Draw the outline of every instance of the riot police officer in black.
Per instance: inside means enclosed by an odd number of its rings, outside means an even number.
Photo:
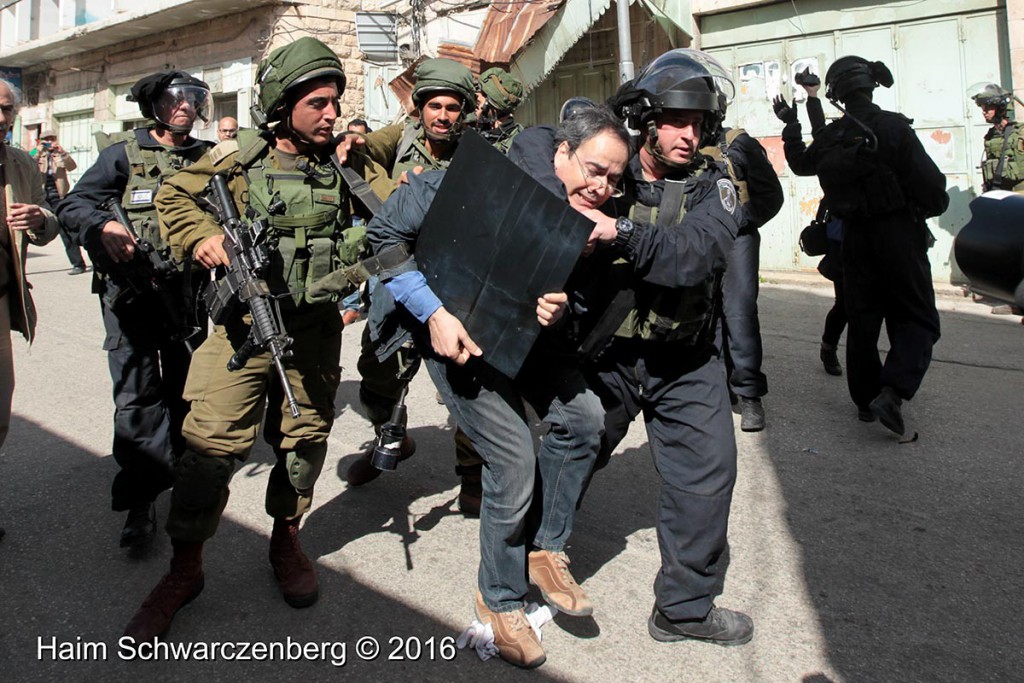
[[[625,435],[630,423],[642,412],[654,461],[661,480],[657,520],[661,567],[654,584],[655,603],[647,627],[652,638],[664,642],[698,639],[722,645],[741,645],[752,640],[754,627],[748,615],[714,605],[715,591],[723,577],[729,513],[736,476],[736,443],[721,350],[715,343],[715,306],[727,260],[744,215],[735,188],[724,168],[698,151],[712,141],[722,118],[721,92],[733,92],[733,85],[701,51],[679,49],[660,56],[640,72],[635,81],[624,85],[610,102],[641,135],[641,146],[624,175],[624,192],[617,220],[595,211],[585,213],[597,224],[594,237],[607,246],[591,258],[600,274],[589,279],[599,287],[588,296],[597,321],[584,317],[580,327],[591,328],[582,346],[585,353],[597,352],[587,378],[605,408],[605,433],[595,467],[600,469]]]
[[[197,140],[189,134],[197,118],[206,120],[211,95],[207,84],[183,71],[164,71],[146,76],[132,86],[130,100],[137,102],[147,124],[133,130],[101,137],[107,145],[57,209],[62,224],[76,243],[85,247],[94,263],[93,292],[99,294],[115,405],[112,453],[120,468],[112,484],[112,510],[129,512],[119,540],[122,547],[141,547],[156,533],[154,499],[173,484],[173,459],[185,449],[180,427],[189,407],[181,397],[191,355],[168,317],[168,305],[178,309],[184,322],[194,326],[191,344],[198,345],[206,335],[194,308],[194,292],[203,282],[205,269],[183,267],[185,277],[169,278],[162,291],[133,291],[122,275],[143,257],[135,238],[107,207],[109,201],[120,202],[139,235],[167,258],[169,249],[160,237],[154,198],[163,180],[202,157],[213,143]]]
[[[847,374],[850,393],[862,421],[880,419],[887,428],[901,436],[905,430],[901,403],[914,397],[926,373],[940,329],[927,253],[931,237],[924,219],[942,214],[948,206],[945,177],[924,149],[906,116],[883,110],[871,101],[876,86],[890,87],[894,81],[887,66],[852,55],[837,59],[826,74],[827,97],[846,115],[825,127],[807,148],[801,139],[785,139],[785,153],[791,169],[799,175],[818,175],[826,201],[833,214],[843,220],[845,228],[842,256],[848,317]],[[876,345],[884,321],[891,345],[883,365]]]

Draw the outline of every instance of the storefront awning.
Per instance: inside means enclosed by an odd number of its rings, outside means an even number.
[[[525,90],[529,91],[546,78],[562,59],[566,53],[609,8],[612,0],[566,0],[561,9],[543,25],[526,47],[515,57],[510,65],[510,71],[523,82]]]
[[[534,36],[563,6],[567,0],[552,0],[548,2],[514,0],[507,3],[495,3],[489,9],[482,26],[474,51],[479,60],[486,63],[508,64],[513,61],[514,57]]]

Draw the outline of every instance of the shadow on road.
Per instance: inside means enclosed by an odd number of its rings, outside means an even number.
[[[496,680],[516,679],[522,674],[501,662],[480,662],[473,652],[459,651],[453,661],[442,661],[441,639],[457,637],[458,629],[356,580],[352,575],[320,565],[321,599],[312,609],[294,610],[281,601],[267,558],[268,537],[232,520],[231,503],[215,538],[204,547],[206,586],[204,593],[177,616],[168,637],[173,642],[253,642],[344,643],[347,649],[320,649],[312,659],[296,661],[120,661],[118,640],[128,619],[167,568],[171,548],[162,531],[147,554],[135,558],[116,547],[122,516],[108,510],[109,485],[117,466],[110,457],[96,456],[27,420],[15,418],[2,461],[6,536],[0,544],[0,652],[7,680],[31,681],[76,680],[324,680],[339,673],[383,680],[478,680],[482,674]],[[343,500],[332,501],[311,515],[303,538],[312,559],[344,547],[349,539],[380,530],[374,526],[386,516],[403,517],[391,494],[354,502],[360,508],[381,507],[367,522],[352,526],[353,515],[342,514]],[[55,661],[48,655],[37,659],[38,637],[48,644],[53,639],[82,647],[82,643],[104,643],[106,661]],[[354,652],[357,640],[372,635],[380,643],[381,653],[374,661],[361,661]],[[247,477],[266,469],[270,451],[262,446],[237,474]],[[423,646],[417,661],[401,645],[407,637],[417,637]],[[437,518],[420,519],[413,533],[429,533]],[[160,523],[166,518],[167,495],[158,501]],[[435,662],[428,661],[428,638],[434,638]],[[548,680],[543,670],[530,677]],[[359,495],[349,491],[338,499]],[[466,617],[459,603],[458,618]],[[331,663],[344,660],[344,669]]]

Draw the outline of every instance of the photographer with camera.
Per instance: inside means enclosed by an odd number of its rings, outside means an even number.
[[[40,132],[36,147],[30,153],[36,160],[43,182],[43,188],[48,204],[55,209],[60,201],[69,191],[68,172],[77,168],[77,162],[57,143],[57,135],[53,130],[45,129]],[[60,236],[72,268],[69,275],[84,274],[87,270],[80,246],[74,243],[62,226]]]

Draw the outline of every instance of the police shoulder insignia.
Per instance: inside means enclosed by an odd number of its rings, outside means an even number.
[[[737,202],[737,197],[735,188],[729,179],[723,178],[717,181],[719,197],[723,207],[731,214],[735,213]]]

